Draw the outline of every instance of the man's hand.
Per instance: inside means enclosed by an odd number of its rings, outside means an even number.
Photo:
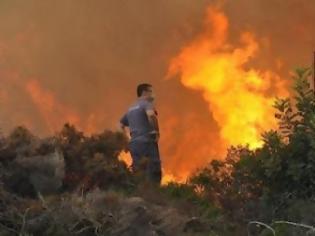
[[[146,111],[148,118],[149,121],[153,129],[153,131],[151,133],[155,135],[156,138],[154,139],[158,141],[160,136],[160,132],[159,125],[156,114],[155,110],[151,109]]]
[[[156,142],[158,142],[160,137],[160,133],[159,132],[154,130],[155,131],[150,132],[151,137],[153,137],[153,140]]]
[[[123,125],[125,124],[119,124],[122,126],[120,126],[122,131],[128,140],[130,140],[130,134],[128,128],[128,126]]]

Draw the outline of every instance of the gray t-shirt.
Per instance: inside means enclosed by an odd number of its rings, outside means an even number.
[[[153,103],[148,101],[144,99],[138,99],[128,110],[126,114],[121,118],[120,122],[124,125],[129,127],[130,131],[131,138],[131,142],[134,141],[141,141],[145,142],[153,140],[152,139],[152,135],[149,133],[153,131],[153,128],[149,122],[146,112],[148,110],[153,110],[155,111]]]

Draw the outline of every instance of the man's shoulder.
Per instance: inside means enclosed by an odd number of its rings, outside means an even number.
[[[128,111],[132,111],[140,109],[147,106],[145,105],[147,104],[146,101],[142,100],[138,100],[136,101],[130,105]]]
[[[145,106],[150,104],[152,103],[147,100],[141,99],[143,100],[139,100],[138,103],[140,106]]]
[[[134,106],[138,106],[142,108],[144,108],[153,107],[153,103],[147,100],[143,99],[139,99],[139,100],[135,102]]]
[[[141,112],[149,110],[155,110],[155,106],[154,106],[153,102],[143,99],[139,99],[129,106],[128,110],[128,114],[130,112],[138,111]]]

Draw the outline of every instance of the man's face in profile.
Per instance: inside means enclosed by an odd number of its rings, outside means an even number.
[[[155,98],[154,94],[153,89],[154,88],[150,87],[146,90],[146,96],[148,100],[152,102],[152,100],[153,102]]]

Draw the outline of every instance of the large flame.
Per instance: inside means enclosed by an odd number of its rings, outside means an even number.
[[[205,30],[199,35],[188,45],[182,49],[178,56],[173,59],[169,68],[169,72],[168,77],[179,74],[182,84],[189,88],[201,91],[204,98],[209,104],[209,109],[212,113],[214,118],[221,128],[220,134],[227,145],[231,145],[248,144],[250,148],[257,148],[262,144],[260,135],[262,131],[275,127],[274,111],[272,107],[275,95],[280,96],[287,95],[286,88],[281,80],[275,73],[268,71],[260,71],[253,69],[247,69],[247,64],[259,48],[259,46],[253,34],[247,32],[242,34],[240,40],[242,45],[236,48],[227,43],[228,23],[227,17],[216,8],[209,8],[207,12],[207,17],[205,23]]]

